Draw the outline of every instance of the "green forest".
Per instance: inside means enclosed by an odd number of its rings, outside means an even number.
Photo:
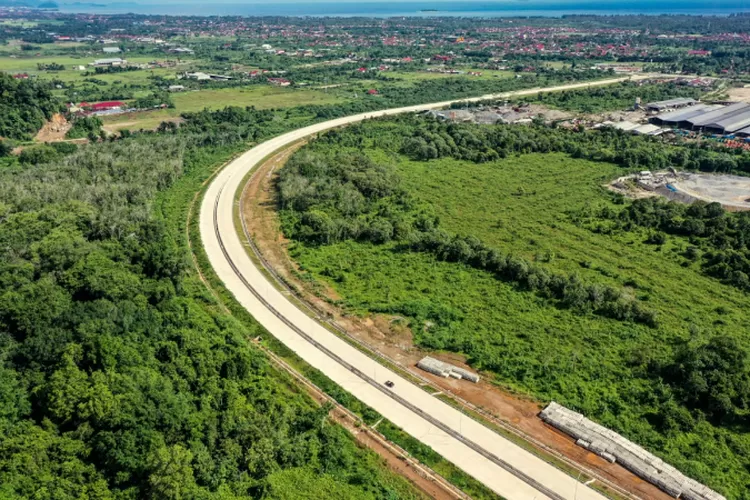
[[[233,113],[242,127],[204,113],[180,130],[166,126],[160,133],[145,133],[87,145],[39,146],[25,149],[19,160],[0,168],[0,420],[0,498],[167,498],[315,498],[321,491],[333,498],[389,499],[422,497],[403,479],[389,472],[377,455],[358,446],[350,434],[327,419],[328,407],[319,407],[286,376],[274,369],[248,339],[264,333],[251,319],[228,316],[204,286],[191,264],[185,233],[188,204],[204,179],[233,153],[247,147],[247,139],[277,133],[292,125],[263,125],[263,115],[249,109]],[[220,131],[210,124],[223,121]],[[31,112],[43,116],[43,108]]]
[[[428,117],[405,116],[368,122],[321,135],[294,155],[280,173],[277,186],[282,229],[293,241],[289,254],[299,263],[302,278],[329,284],[340,298],[335,302],[347,312],[362,315],[380,314],[406,319],[418,347],[462,353],[473,367],[493,374],[497,385],[546,401],[555,400],[577,410],[649,448],[681,470],[733,498],[749,498],[750,361],[747,346],[750,323],[743,313],[750,304],[743,282],[747,234],[744,215],[728,214],[715,205],[682,206],[655,201],[630,202],[600,186],[634,168],[659,168],[668,165],[711,171],[746,171],[749,157],[714,146],[671,145],[613,130],[585,131],[532,126],[486,126],[440,122]]]
[[[10,74],[0,72],[0,133],[0,143],[4,139],[26,140],[33,136],[53,114],[65,108],[52,94],[50,85],[46,83],[38,83],[34,81],[14,79]]]

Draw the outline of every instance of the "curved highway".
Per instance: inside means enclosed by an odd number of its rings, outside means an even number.
[[[367,356],[322,326],[295,306],[251,260],[235,226],[236,194],[247,174],[271,153],[309,135],[374,117],[441,108],[453,103],[532,94],[537,92],[571,89],[610,84],[626,79],[618,79],[581,83],[545,89],[537,89],[365,113],[324,122],[281,135],[256,146],[229,164],[213,179],[203,198],[200,211],[200,233],[205,250],[213,268],[226,287],[260,324],[304,360],[392,422],[500,495],[510,500],[545,499],[600,500],[604,496],[428,393]],[[396,383],[390,390],[384,384],[388,380]]]

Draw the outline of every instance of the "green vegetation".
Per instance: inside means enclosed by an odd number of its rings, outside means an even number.
[[[269,86],[257,87],[243,88],[201,90],[197,93],[186,92],[173,95],[175,106],[178,110],[185,112],[199,111],[203,109],[215,110],[230,106],[254,106],[260,109],[287,108],[305,105],[323,105],[336,103],[344,100],[335,92],[327,93],[317,90],[310,90],[306,89],[300,90]]]
[[[38,131],[42,126],[54,113],[63,110],[62,106],[52,95],[47,85],[27,80],[16,80],[9,75],[0,72],[0,121],[0,138],[23,140],[28,139]]]
[[[72,125],[70,129],[66,134],[66,138],[71,139],[83,138],[88,137],[93,139],[94,141],[98,139],[103,123],[98,117],[93,116],[91,117],[74,117],[72,120]]]
[[[282,497],[310,495],[310,488],[322,487],[336,498],[411,498],[418,496],[403,480],[386,472],[377,456],[359,448],[349,434],[327,420],[327,408],[318,408],[285,377],[274,370],[245,338],[262,333],[255,322],[240,323],[220,310],[187,264],[184,230],[185,212],[196,186],[215,166],[243,143],[235,137],[216,145],[187,130],[183,134],[143,135],[69,151],[69,144],[57,159],[44,158],[0,171],[0,280],[3,284],[0,303],[0,497],[33,497],[43,493],[54,498],[211,498]],[[300,479],[278,491],[284,477]]]
[[[624,171],[611,161],[627,165],[629,160],[613,151],[630,151],[629,156],[656,162],[723,154],[741,163],[745,157],[718,151],[671,146],[610,131],[580,132],[544,128],[439,124],[430,120],[403,117],[369,122],[326,134],[299,151],[282,172],[279,184],[283,228],[295,241],[289,251],[307,277],[333,286],[345,310],[357,314],[383,314],[409,323],[415,343],[426,348],[462,353],[475,368],[493,372],[499,384],[544,400],[557,400],[639,442],[688,474],[735,498],[746,498],[750,490],[748,420],[750,380],[747,354],[750,296],[711,277],[684,255],[691,244],[688,236],[670,235],[662,245],[647,242],[653,229],[630,224],[629,230],[597,231],[592,228],[620,223],[601,214],[617,214],[626,202],[600,186]],[[583,302],[575,304],[540,293],[533,283],[488,271],[486,249],[514,257],[516,270],[537,269],[536,276],[565,276],[571,281],[562,290]],[[613,289],[655,315],[655,324],[618,320],[585,303],[598,304]],[[430,223],[447,238],[448,245],[437,251],[414,245]],[[740,225],[727,224],[731,235],[741,239]],[[578,147],[570,153],[564,144],[569,140]]]
[[[726,213],[718,203],[686,205],[673,202],[668,203],[658,198],[649,198],[641,200],[637,200],[621,211],[603,210],[594,220],[594,230],[607,234],[646,228],[653,231],[649,236],[647,242],[663,246],[667,240],[667,234],[679,237],[692,243],[683,254],[690,261],[700,261],[703,272],[750,293],[750,249],[746,237],[750,232],[750,218],[746,212],[736,213]],[[602,223],[601,219],[609,219],[611,223]]]
[[[682,85],[670,84],[643,84],[628,82],[624,82],[613,86],[545,93],[541,93],[524,99],[525,102],[532,102],[563,110],[585,113],[595,113],[625,109],[634,105],[637,97],[643,104],[651,102],[681,97],[688,97],[698,99],[702,93],[699,89]]]

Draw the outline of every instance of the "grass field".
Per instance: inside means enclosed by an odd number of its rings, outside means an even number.
[[[254,106],[260,109],[285,108],[309,104],[331,104],[344,100],[333,92],[327,93],[320,90],[307,89],[303,90],[282,88],[269,86],[255,86],[244,88],[236,88],[196,91],[172,94],[175,108],[162,110],[146,111],[102,117],[106,130],[113,131],[127,128],[132,130],[156,128],[162,121],[176,119],[184,112],[199,111],[205,109],[220,109],[226,106]]]
[[[292,107],[309,104],[329,104],[340,102],[341,98],[334,92],[327,93],[319,90],[305,90],[269,86],[254,86],[246,88],[239,88],[208,90],[203,90],[199,92],[186,92],[172,95],[177,109],[181,111],[197,111],[205,108],[212,109],[218,109],[228,106],[253,106],[263,109]]]
[[[88,71],[93,71],[89,66],[95,59],[110,57],[99,52],[92,53],[80,56],[59,56],[51,55],[29,56],[25,54],[16,58],[8,57],[0,57],[0,71],[12,73],[26,73],[36,76],[41,79],[57,79],[67,82],[81,82],[88,77],[83,76],[84,71],[78,71],[78,66],[84,66]],[[117,81],[127,84],[148,84],[150,76],[174,77],[177,70],[173,68],[169,69],[158,68],[151,70],[142,70],[87,76],[110,83]],[[62,71],[39,71],[37,65],[55,63],[64,65],[66,69]],[[154,60],[155,57],[118,55],[132,63],[146,63]],[[189,66],[181,66],[180,71],[186,71]]]
[[[450,159],[416,162],[378,152],[369,152],[378,161],[396,161],[398,171],[408,189],[433,205],[441,220],[441,226],[450,232],[475,236],[494,247],[523,256],[553,270],[580,274],[585,281],[605,283],[628,290],[660,315],[657,329],[557,308],[536,296],[467,266],[435,260],[431,255],[399,251],[395,246],[349,242],[312,248],[296,244],[290,253],[314,278],[331,284],[348,310],[363,315],[379,312],[411,318],[415,341],[425,347],[464,353],[475,368],[491,368],[500,383],[546,401],[553,399],[575,408],[649,447],[685,472],[720,489],[732,484],[733,492],[742,491],[748,477],[750,437],[701,422],[689,431],[657,432],[654,425],[660,403],[658,384],[640,372],[649,359],[668,358],[677,339],[704,339],[722,332],[750,342],[750,318],[743,312],[750,307],[750,297],[703,275],[678,254],[687,242],[672,239],[661,247],[644,244],[646,234],[628,233],[619,237],[598,234],[578,223],[588,212],[614,202],[600,184],[623,171],[616,166],[573,159],[561,154],[527,155],[479,165]]]
[[[433,79],[456,77],[464,77],[480,79],[511,78],[515,74],[511,71],[501,71],[481,69],[468,69],[463,67],[458,69],[464,73],[459,75],[453,74],[435,73],[422,71],[414,72],[402,72],[396,71],[383,73],[385,76],[400,79],[410,83]],[[477,71],[483,73],[479,76],[472,76],[470,77],[466,74],[471,71]]]

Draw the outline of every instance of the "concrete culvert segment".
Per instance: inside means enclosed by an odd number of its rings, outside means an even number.
[[[664,491],[677,498],[693,500],[726,500],[725,497],[696,481],[686,476],[672,466],[618,434],[586,418],[579,413],[552,402],[539,415],[544,421],[577,439],[576,443],[609,461],[619,463],[639,476],[657,486]]]

